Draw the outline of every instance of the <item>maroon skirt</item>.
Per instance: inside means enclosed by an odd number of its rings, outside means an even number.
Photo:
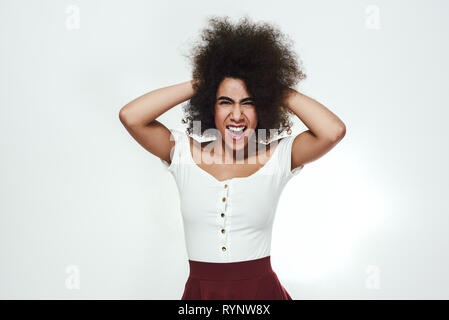
[[[289,294],[281,284],[277,276],[271,267],[270,256],[246,261],[226,263],[202,262],[189,260],[190,271],[181,300],[283,300],[292,300]]]

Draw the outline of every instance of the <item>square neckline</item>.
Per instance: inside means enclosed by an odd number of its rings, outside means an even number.
[[[186,135],[187,139],[186,139],[189,162],[190,160],[192,163],[197,169],[199,171],[204,175],[218,183],[228,182],[236,180],[248,180],[259,174],[264,168],[272,162],[272,158],[276,156],[277,156],[278,150],[283,139],[285,138],[278,139],[278,143],[275,149],[266,163],[261,167],[253,173],[251,175],[243,177],[234,177],[227,179],[223,180],[219,180],[214,176],[205,170],[198,166],[198,164],[194,161],[192,153],[190,146],[190,139],[195,140],[188,135]]]

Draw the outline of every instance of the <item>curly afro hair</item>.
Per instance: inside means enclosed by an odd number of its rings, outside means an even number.
[[[186,117],[182,119],[182,123],[188,123],[187,133],[192,134],[194,121],[200,121],[201,126],[200,135],[203,136],[205,130],[215,127],[215,108],[216,94],[219,85],[226,76],[243,80],[250,95],[254,98],[258,122],[255,132],[255,137],[259,140],[258,129],[265,129],[266,135],[265,140],[267,144],[272,138],[273,129],[279,136],[285,129],[290,135],[292,124],[289,115],[293,114],[283,103],[287,91],[285,89],[294,86],[301,80],[306,78],[297,61],[297,55],[290,49],[291,41],[274,26],[267,23],[258,24],[252,23],[246,15],[238,24],[233,25],[228,21],[230,17],[213,17],[209,19],[210,27],[203,30],[201,37],[204,43],[198,42],[192,48],[189,56],[193,65],[192,69],[194,94],[183,108]]]

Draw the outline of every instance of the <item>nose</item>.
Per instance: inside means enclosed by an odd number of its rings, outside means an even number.
[[[235,104],[232,110],[232,117],[234,121],[239,122],[241,122],[238,120],[244,120],[240,118],[242,113],[240,107],[240,105],[239,104]]]

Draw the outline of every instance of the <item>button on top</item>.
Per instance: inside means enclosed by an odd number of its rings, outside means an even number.
[[[228,186],[226,183],[224,186],[225,190]]]

